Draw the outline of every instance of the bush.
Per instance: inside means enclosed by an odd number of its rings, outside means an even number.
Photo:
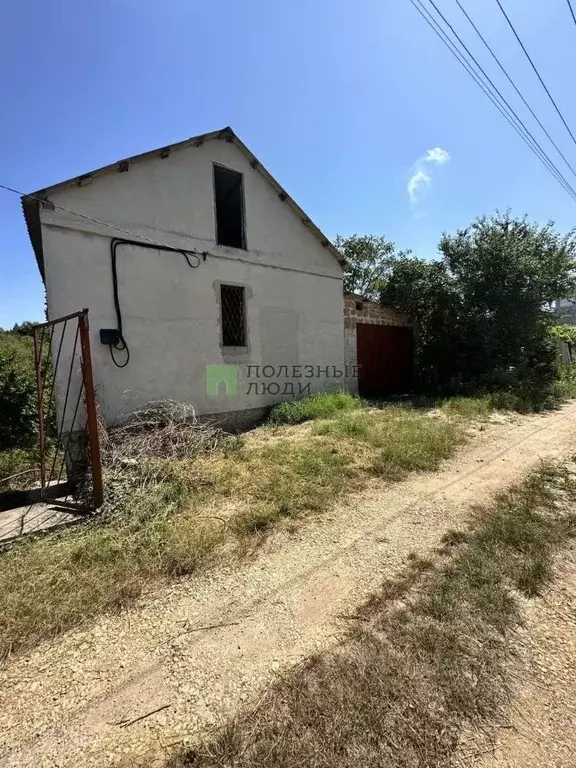
[[[553,317],[543,309],[553,300],[573,295],[576,290],[576,231],[561,236],[550,224],[543,226],[499,212],[492,216],[480,218],[454,235],[444,235],[439,244],[442,260],[431,261],[403,256],[392,263],[387,278],[381,282],[381,302],[409,314],[418,326],[415,342],[415,367],[417,384],[421,392],[449,395],[486,394],[493,391],[513,393],[524,408],[540,410],[556,402],[555,384],[558,375],[556,342],[552,335]]]
[[[13,448],[27,448],[31,446],[36,432],[36,389],[33,368],[33,352],[30,338],[0,333],[0,422],[2,426],[0,433],[0,450],[7,450]]]
[[[345,391],[318,393],[293,402],[284,402],[274,407],[268,420],[273,424],[296,424],[319,418],[327,418],[341,411],[360,408],[362,404],[358,397]]]

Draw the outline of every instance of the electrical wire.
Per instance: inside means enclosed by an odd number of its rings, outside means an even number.
[[[197,253],[167,246],[153,245],[137,241],[118,238],[112,238],[110,245],[110,251],[114,305],[117,322],[117,329],[119,336],[119,343],[113,344],[109,344],[109,349],[112,361],[116,367],[123,368],[128,365],[130,358],[130,351],[123,333],[123,322],[119,294],[117,263],[117,250],[119,246],[127,246],[145,248],[151,248],[166,252],[177,253],[183,256],[187,264],[191,268],[197,268],[200,264],[200,259]],[[126,359],[122,364],[116,360],[113,349],[126,353]],[[190,260],[190,255],[197,259],[197,263],[193,264]]]
[[[457,48],[429,11],[424,6],[421,0],[409,0],[417,11],[481,89],[507,121],[546,168],[572,198],[576,200],[576,193],[522,122],[507,103],[492,83],[493,92],[491,92],[487,83],[483,82],[480,76]],[[486,75],[486,79],[490,84],[490,80]],[[478,69],[482,71],[478,64]]]
[[[574,22],[576,25],[576,16],[571,3],[570,0],[567,0],[568,6],[570,10],[571,15]]]
[[[114,231],[129,235],[164,248],[170,248],[166,244],[146,236],[134,231],[109,222],[92,217],[86,214],[77,212],[57,204],[35,195],[24,193],[10,186],[0,183],[0,188],[18,195],[22,197],[34,200],[41,203],[49,203],[52,207],[91,222],[98,224]],[[187,253],[205,258],[211,254],[207,251],[198,251],[195,249],[186,249]],[[177,251],[182,249],[173,249]]]
[[[493,58],[522,101],[563,160],[572,173],[576,176],[576,172],[538,117],[532,108],[518,88],[478,28],[459,0],[454,0],[479,37],[482,42]],[[570,5],[570,0],[567,1]]]
[[[550,165],[567,186],[575,193],[574,190],[548,156],[520,118],[518,116],[509,103],[465,44],[452,25],[437,6],[434,0],[429,0],[430,3],[440,17],[449,28],[454,36],[482,74],[499,98],[514,119],[522,128],[534,143]]]
[[[500,1],[501,0],[495,0],[524,53],[555,109],[561,119],[573,142],[576,144],[576,138],[572,132],[559,108],[546,85],[533,61],[525,47],[510,19],[506,13]]]
[[[204,261],[211,254],[207,251],[199,251],[195,249],[186,249],[176,248],[128,229],[119,226],[69,209],[50,201],[50,205],[57,209],[91,222],[104,226],[111,230],[138,238],[138,240],[128,240],[120,238],[113,238],[111,242],[111,256],[114,302],[117,319],[120,343],[115,345],[110,344],[109,349],[112,360],[116,367],[123,368],[127,366],[130,360],[130,350],[123,334],[122,321],[122,316],[119,299],[116,263],[116,249],[118,245],[131,245],[137,247],[146,247],[168,252],[178,253],[182,255],[191,269],[199,266],[201,256]],[[26,198],[35,200],[41,203],[48,202],[44,199],[34,195],[27,194],[9,186],[0,183],[0,188]],[[122,363],[118,362],[114,354],[114,350],[126,352],[126,360]],[[193,264],[190,260],[190,255],[196,259],[197,263]]]

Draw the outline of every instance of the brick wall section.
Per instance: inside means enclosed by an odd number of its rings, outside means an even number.
[[[354,294],[344,294],[344,325],[348,328],[355,328],[357,322],[364,323],[382,325],[405,326],[413,326],[408,316],[391,308],[382,306],[376,302],[366,300]],[[357,309],[357,305],[362,305],[362,309]]]
[[[356,329],[357,323],[363,323],[379,325],[408,326],[412,328],[413,324],[408,316],[391,308],[381,306],[378,302],[368,301],[355,294],[348,293],[344,295],[344,360],[347,367],[355,365],[357,361],[357,348]],[[357,392],[358,388],[357,378],[348,378],[345,385],[350,391]],[[361,309],[356,308],[361,304]]]

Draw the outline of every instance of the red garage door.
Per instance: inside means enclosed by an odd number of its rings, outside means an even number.
[[[405,327],[365,324],[357,323],[357,360],[359,367],[359,391],[361,395],[373,397],[394,394],[403,394],[410,391],[412,382],[413,358],[413,333],[411,328]]]

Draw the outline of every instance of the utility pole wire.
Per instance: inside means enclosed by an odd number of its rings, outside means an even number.
[[[538,78],[545,91],[574,143],[576,146],[576,139],[550,92],[542,78],[538,70],[516,31],[510,19],[506,13],[500,1],[501,0],[495,0],[512,31]],[[571,5],[570,8],[572,10]]]
[[[572,173],[576,176],[576,172],[538,117],[518,88],[496,55],[459,0],[454,0],[471,25],[495,61],[522,101],[563,160]],[[571,0],[567,0],[569,4]]]
[[[426,22],[446,46],[493,104],[541,162],[572,198],[576,200],[576,193],[547,155],[522,122],[515,114],[501,95],[496,96],[464,57],[420,0],[410,0],[411,3]],[[493,91],[498,92],[493,85]]]
[[[574,22],[576,25],[576,16],[570,1],[571,0],[567,0],[568,6]]]
[[[105,227],[116,232],[119,232],[164,248],[174,246],[168,246],[164,243],[146,236],[134,231],[106,221],[94,218],[86,214],[77,212],[47,200],[41,197],[31,194],[24,193],[7,185],[0,183],[0,188],[18,195],[23,198],[27,198],[42,203],[49,202],[50,206],[54,208],[78,217],[85,220]],[[203,256],[212,255],[207,252],[201,252],[194,249],[178,248],[174,247],[174,250],[189,253],[198,256]]]

